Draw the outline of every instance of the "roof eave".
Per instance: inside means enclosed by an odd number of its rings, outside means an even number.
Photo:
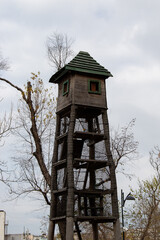
[[[58,80],[63,76],[69,71],[79,72],[84,73],[92,74],[105,77],[106,78],[113,77],[113,75],[109,72],[96,71],[92,70],[77,68],[71,67],[66,65],[65,67],[64,67],[56,73],[50,78],[49,82],[56,83],[58,83]]]
[[[56,83],[57,83],[60,78],[65,74],[67,73],[65,72],[69,71],[64,68],[66,67],[61,68],[58,72],[57,72],[50,78],[49,82]]]

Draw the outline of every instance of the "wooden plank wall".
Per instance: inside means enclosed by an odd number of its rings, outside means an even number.
[[[106,93],[105,84],[105,80],[100,78],[87,76],[83,75],[76,74],[74,78],[75,83],[74,94],[74,102],[75,104],[88,106],[95,107],[106,108]],[[101,94],[97,94],[89,93],[88,90],[88,80],[97,80],[101,82]]]
[[[80,105],[84,106],[97,107],[106,109],[106,92],[105,81],[104,79],[93,76],[89,76],[80,74],[76,74],[68,75],[64,77],[63,78],[59,83],[59,90],[57,106],[57,112],[72,104]],[[88,90],[88,80],[97,80],[101,82],[101,94],[97,94],[89,93]],[[67,80],[69,80],[69,93],[63,96],[63,83]]]

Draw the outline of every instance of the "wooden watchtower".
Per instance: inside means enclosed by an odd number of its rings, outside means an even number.
[[[54,149],[54,153],[52,165],[52,178],[51,201],[50,221],[54,224],[63,222],[66,226],[66,240],[73,240],[74,232],[77,232],[79,240],[83,238],[79,225],[82,222],[88,222],[92,225],[93,233],[93,240],[98,240],[98,224],[108,222],[113,223],[115,236],[116,240],[120,240],[119,219],[116,181],[115,172],[115,167],[110,149],[109,128],[107,113],[106,90],[105,79],[112,76],[110,72],[98,63],[86,52],[81,51],[74,59],[51,77],[50,82],[58,84],[57,116]]]

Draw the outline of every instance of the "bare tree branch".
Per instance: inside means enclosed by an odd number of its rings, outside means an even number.
[[[2,55],[0,52],[0,71],[7,71],[9,68],[8,59],[2,57]]]
[[[160,179],[160,150],[159,146],[155,146],[150,152],[150,162],[152,166],[155,171],[158,178]]]
[[[69,38],[68,37],[66,34],[54,33],[50,35],[47,40],[47,47],[48,57],[51,63],[56,69],[56,70],[60,70],[66,63],[68,59],[72,56],[73,56],[72,46],[73,44],[73,40]]]
[[[129,210],[130,214],[125,218],[129,217],[130,229],[134,229],[134,234],[132,231],[132,239],[139,239],[143,240],[147,237],[150,239],[158,239],[158,233],[160,225],[160,213],[159,209],[160,203],[160,181],[155,176],[150,180],[139,181],[139,186],[137,191],[134,191],[134,196],[136,200],[135,201],[133,207]]]
[[[135,124],[135,119],[132,119],[126,127],[121,128],[120,132],[119,130],[112,132],[111,133],[111,149],[116,168],[120,167],[120,165],[122,165],[128,161],[132,161],[138,157],[137,149],[138,147],[138,142],[134,140],[133,128]]]

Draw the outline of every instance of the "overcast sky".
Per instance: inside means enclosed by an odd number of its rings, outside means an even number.
[[[160,86],[160,0],[154,0],[80,0],[0,0],[0,48],[3,56],[8,58],[11,66],[10,70],[2,75],[14,83],[22,86],[30,76],[30,72],[40,71],[46,85],[54,71],[49,64],[45,46],[47,37],[54,32],[65,33],[75,40],[73,47],[74,52],[85,51],[89,52],[91,56],[110,71],[114,77],[107,80],[107,86],[109,114],[110,125],[115,128],[127,124],[131,119],[136,118],[135,137],[139,142],[139,149],[140,157],[136,162],[133,168],[135,175],[141,179],[143,179],[152,174],[149,165],[148,160],[149,152],[154,146],[159,144],[160,126],[160,113],[159,108],[160,96],[159,92]],[[23,199],[17,202],[11,203],[2,202],[4,195],[1,190],[0,201],[0,208],[6,211],[9,222],[9,233],[21,233],[24,225],[33,233],[39,233],[40,213],[36,211],[39,207],[35,201],[30,203]],[[0,109],[4,110],[11,100],[16,105],[16,101],[18,94],[10,88],[4,86],[0,90],[0,94],[4,99]],[[130,182],[121,176],[118,179],[118,192],[122,187],[127,195],[129,189],[129,185],[134,186],[137,180],[135,179]],[[9,153],[4,156],[9,158]],[[7,152],[11,151],[8,146]],[[5,190],[2,185],[3,193]]]

